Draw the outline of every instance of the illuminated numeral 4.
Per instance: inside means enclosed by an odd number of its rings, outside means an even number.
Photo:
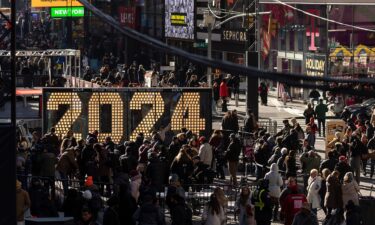
[[[93,93],[93,94],[89,102],[88,111],[88,121],[89,121],[88,125],[89,131],[98,130],[99,132],[98,141],[103,143],[107,135],[111,137],[113,142],[119,143],[123,136],[123,130],[124,132],[123,123],[123,103],[119,94],[117,93]],[[100,132],[100,125],[101,109],[100,105],[109,104],[112,108],[111,123],[112,133],[104,133]]]
[[[69,105],[70,107],[69,108],[55,126],[56,134],[59,135],[64,136],[72,127],[72,126],[77,119],[81,113],[82,105],[80,98],[79,98],[77,93],[56,92],[51,94],[48,100],[47,105],[47,110],[58,110],[59,105]],[[80,133],[74,133],[74,137],[78,139],[82,139],[82,134]]]
[[[159,92],[136,92],[133,96],[130,102],[130,110],[141,110],[143,105],[148,104],[152,105],[152,108],[147,114],[136,128],[131,134],[130,139],[134,141],[138,133],[144,133],[145,136],[149,136],[152,130],[154,125],[160,118],[164,112],[164,102],[162,97]]]
[[[205,130],[205,119],[200,117],[200,94],[198,93],[184,92],[179,100],[179,101],[173,114],[171,124],[172,122],[171,129],[174,130],[179,130],[184,127],[191,131],[195,134],[199,134],[199,130]]]

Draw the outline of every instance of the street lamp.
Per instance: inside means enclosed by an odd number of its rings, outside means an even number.
[[[208,28],[207,29],[208,37],[206,41],[207,43],[207,55],[208,59],[212,59],[212,31],[215,27],[215,18],[209,11],[205,11],[204,14],[203,26]],[[209,67],[207,69],[207,82],[209,87],[212,87],[212,69],[213,68]]]

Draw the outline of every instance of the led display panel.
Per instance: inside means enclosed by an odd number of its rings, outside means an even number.
[[[190,39],[190,40],[194,39],[194,18],[195,0],[166,0],[165,9],[165,35],[167,38],[184,39]]]
[[[43,127],[45,132],[54,126],[57,134],[63,136],[71,129],[77,139],[85,138],[90,131],[99,130],[99,141],[104,141],[105,137],[111,136],[113,141],[117,143],[121,143],[126,140],[134,140],[138,133],[142,133],[146,136],[150,136],[153,131],[162,133],[166,142],[171,141],[173,136],[180,132],[181,128],[184,127],[196,134],[205,135],[209,135],[212,129],[211,112],[211,89],[207,88],[200,88],[196,89],[188,88],[152,88],[117,88],[95,89],[45,88],[43,91]]]

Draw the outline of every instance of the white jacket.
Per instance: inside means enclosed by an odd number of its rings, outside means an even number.
[[[321,178],[318,176],[314,178],[309,177],[308,182],[307,193],[308,191],[307,197],[307,201],[311,204],[313,209],[319,208],[321,207],[320,203],[321,199],[319,193],[319,191],[321,187]]]
[[[212,148],[210,144],[209,143],[205,143],[201,145],[199,149],[199,155],[201,162],[202,162],[207,165],[211,167],[213,156],[212,152]]]
[[[269,181],[269,195],[272,197],[279,198],[281,191],[281,186],[283,185],[283,181],[281,176],[279,173],[279,169],[277,164],[275,163],[274,162],[271,166],[270,170],[271,171],[266,174],[264,179],[270,180]]]
[[[226,223],[226,218],[225,211],[224,207],[220,207],[220,211],[219,214],[212,214],[211,210],[206,206],[203,213],[202,218],[205,222],[205,225],[225,225]]]

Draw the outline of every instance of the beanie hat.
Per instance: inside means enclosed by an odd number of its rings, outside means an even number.
[[[339,161],[346,161],[348,159],[344,156],[340,156],[339,159]]]
[[[92,176],[88,176],[85,181],[85,184],[83,184],[87,187],[89,187],[93,185],[93,177]]]
[[[202,135],[199,139],[199,143],[202,143],[206,141],[206,138],[203,136]]]
[[[87,200],[91,200],[92,198],[92,194],[90,190],[87,190],[83,192],[82,197]]]

